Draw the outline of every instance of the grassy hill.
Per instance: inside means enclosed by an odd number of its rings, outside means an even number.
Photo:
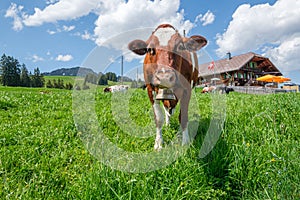
[[[45,82],[46,84],[48,80],[52,81],[52,83],[54,79],[55,80],[57,81],[58,79],[63,80],[64,84],[69,83],[74,84],[74,82],[76,78],[76,76],[44,76]],[[84,79],[83,77],[82,79]]]
[[[226,118],[222,134],[212,151],[204,159],[198,156],[206,133],[209,128],[211,116],[212,96],[208,94],[202,94],[197,90],[195,96],[196,102],[200,109],[199,114],[199,127],[194,142],[183,155],[167,166],[154,171],[143,173],[130,173],[119,170],[115,170],[96,159],[85,147],[83,140],[88,139],[82,131],[78,131],[74,123],[72,101],[73,96],[72,91],[48,89],[40,89],[0,87],[0,174],[1,178],[0,187],[0,199],[298,199],[300,195],[299,183],[300,179],[299,141],[300,135],[300,94],[251,95],[232,93],[226,96]],[[148,153],[153,151],[155,129],[149,137],[137,137],[125,132],[112,105],[119,97],[112,94],[104,94],[101,87],[94,98],[96,103],[95,111],[98,121],[95,126],[99,126],[109,140],[125,151],[139,153]],[[128,110],[130,119],[141,127],[150,126],[153,122],[152,109],[147,98],[146,92],[142,90],[130,90],[129,106]],[[175,136],[179,125],[174,117],[170,127],[164,127],[165,146],[169,145]],[[83,109],[82,114],[93,115],[92,111]],[[88,91],[79,91],[84,95],[88,98]],[[152,163],[145,163],[146,167]],[[178,116],[178,110],[174,115]],[[102,145],[96,143],[91,145]]]

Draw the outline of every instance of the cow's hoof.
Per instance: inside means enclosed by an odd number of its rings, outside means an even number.
[[[187,129],[183,131],[182,136],[182,145],[188,145],[190,143],[190,139],[189,134]]]
[[[163,140],[162,139],[158,139],[154,141],[156,142],[155,143],[154,148],[156,151],[160,151],[162,148]]]

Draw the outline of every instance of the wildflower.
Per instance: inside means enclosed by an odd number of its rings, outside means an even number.
[[[246,146],[249,147],[250,147],[250,143],[246,143]]]
[[[272,157],[271,162],[276,162],[276,160],[277,159],[273,158]]]

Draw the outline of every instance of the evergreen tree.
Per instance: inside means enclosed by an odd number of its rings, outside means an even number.
[[[71,83],[67,83],[65,87],[66,89],[71,90],[73,89],[73,85]]]
[[[117,82],[117,75],[116,74],[112,72],[109,72],[105,74],[107,78],[107,80],[114,81],[112,82]]]
[[[108,85],[108,81],[106,76],[105,75],[101,75],[98,82],[98,85]]]
[[[22,64],[20,79],[20,85],[24,87],[30,87],[30,80],[29,73],[25,65],[26,64]]]
[[[58,84],[55,78],[53,81],[53,88],[58,88]]]
[[[5,56],[7,55],[3,54],[0,61],[0,69],[1,81],[4,86],[20,86],[20,65],[18,60],[10,56]]]
[[[63,80],[59,79],[58,78],[57,88],[62,89],[64,89],[64,84]]]
[[[34,69],[34,73],[31,77],[31,86],[34,87],[44,87],[44,83],[45,81],[43,76],[40,72],[39,68],[35,68],[37,69]]]
[[[86,83],[89,82],[87,83],[97,84],[98,76],[95,74],[90,73],[86,75],[85,78],[84,82]]]
[[[48,80],[46,84],[46,87],[49,88],[53,88],[53,85],[51,81],[52,80]]]

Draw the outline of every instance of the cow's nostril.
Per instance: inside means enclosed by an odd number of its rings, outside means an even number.
[[[169,82],[173,82],[174,80],[174,76],[172,76],[169,78]]]

